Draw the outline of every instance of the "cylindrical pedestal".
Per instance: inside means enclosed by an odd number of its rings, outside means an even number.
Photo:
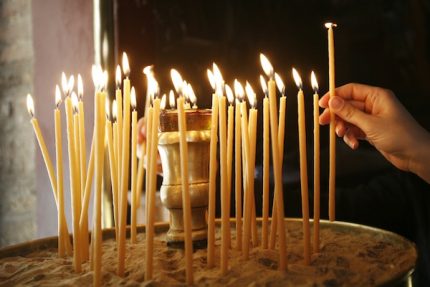
[[[208,203],[209,156],[210,132],[210,124],[211,114],[210,110],[186,110],[187,131],[189,178],[189,188],[192,212],[192,236],[194,244],[198,246],[206,242],[207,236],[207,227],[206,214]],[[163,180],[160,192],[161,199],[163,204],[170,212],[170,227],[166,237],[167,243],[172,246],[182,246],[184,241],[184,232],[182,202],[182,194],[180,160],[179,137],[177,126],[177,115],[176,111],[164,111],[160,116],[160,130],[158,150],[159,150],[163,171]]]

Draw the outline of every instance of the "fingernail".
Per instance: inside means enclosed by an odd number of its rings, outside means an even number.
[[[333,97],[330,101],[329,103],[331,108],[335,110],[337,110],[341,109],[344,103],[343,99],[339,97]]]

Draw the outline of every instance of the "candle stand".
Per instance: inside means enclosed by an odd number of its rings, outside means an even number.
[[[209,174],[209,155],[211,114],[211,110],[196,110],[186,110],[187,139],[188,147],[189,187],[191,204],[192,224],[192,234],[193,244],[195,248],[201,248],[206,246],[207,238],[207,225],[206,216],[208,204]],[[160,192],[161,200],[163,204],[170,212],[169,229],[166,236],[167,244],[172,247],[183,247],[184,243],[184,232],[182,202],[182,195],[180,161],[179,135],[176,110],[167,110],[160,113],[160,128],[158,149],[160,154],[163,172],[163,180]]]

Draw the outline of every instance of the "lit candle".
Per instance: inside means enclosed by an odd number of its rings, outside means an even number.
[[[77,81],[78,98],[79,100],[78,104],[79,124],[79,157],[80,169],[81,191],[81,203],[84,199],[85,188],[87,175],[86,170],[86,148],[85,125],[85,116],[83,100],[83,83],[82,78],[80,74],[78,74]],[[89,244],[88,221],[88,215],[81,230],[82,254],[82,261],[85,261],[89,259]]]
[[[132,129],[131,136],[132,134],[131,147],[131,243],[137,243],[137,228],[136,230],[137,222],[137,190],[136,186],[137,182],[137,158],[136,154],[137,142],[137,122],[136,99],[136,95],[134,87],[132,87],[131,92],[132,121]]]
[[[115,233],[117,239],[118,235],[118,199],[117,201],[118,195],[118,184],[117,163],[116,165],[114,150],[115,150],[113,136],[112,127],[112,123],[110,119],[110,106],[107,98],[105,103],[106,115],[106,121],[105,130],[107,141],[108,152],[109,158],[110,171],[112,192],[114,215]],[[115,108],[113,104],[112,109],[114,111]],[[114,101],[115,105],[116,105],[115,99]],[[111,112],[113,114],[116,112]]]
[[[208,267],[210,268],[214,266],[215,233],[215,212],[216,204],[215,206],[216,196],[216,184],[217,162],[217,144],[218,138],[217,134],[218,124],[218,99],[215,91],[212,96],[211,121],[210,151],[209,174],[209,192],[208,215],[208,238],[207,259]],[[208,69],[207,73],[209,81],[213,89],[215,90],[215,79],[212,71]]]
[[[224,276],[228,270],[228,251],[229,245],[228,234],[229,218],[230,216],[228,206],[228,189],[227,158],[227,141],[226,118],[226,98],[223,94],[224,86],[224,81],[221,73],[217,65],[214,62],[213,67],[213,71],[216,82],[216,93],[218,97],[219,105],[219,130],[220,152],[220,171],[221,175],[220,180],[221,206],[221,256],[221,272]]]
[[[263,249],[268,249],[268,228],[269,206],[269,188],[270,180],[269,182],[270,170],[270,156],[269,139],[270,135],[269,118],[269,106],[267,86],[266,80],[260,74],[260,83],[264,94],[263,105],[263,196],[262,203],[263,201],[262,210],[262,245]]]
[[[335,188],[336,166],[336,145],[335,122],[335,113],[332,111],[330,111],[330,140],[329,151],[330,155],[329,166],[329,220],[334,222],[335,218]],[[330,98],[335,97],[335,63],[334,44],[333,27],[337,27],[337,25],[333,23],[326,23],[325,26],[328,30],[328,41],[329,63],[329,90]]]
[[[278,124],[276,96],[276,85],[273,79],[274,75],[273,67],[267,58],[262,54],[260,54],[260,60],[264,71],[270,79],[268,83],[270,114],[271,139],[272,145],[272,157],[274,174],[275,188],[275,199],[277,202],[277,215],[279,219],[284,219],[284,207],[282,181],[282,167],[280,161],[278,138],[278,134],[275,132],[278,128]],[[278,220],[276,222],[279,235],[279,261],[278,270],[286,270],[287,266],[286,243],[284,220]]]
[[[185,240],[186,269],[186,281],[188,285],[192,285],[194,280],[193,279],[192,258],[193,257],[192,232],[191,207],[189,190],[188,173],[188,152],[186,136],[186,131],[187,133],[184,105],[184,97],[180,96],[177,101],[178,113],[178,123],[180,142],[180,157],[181,173],[182,195],[183,220],[184,224]]]
[[[320,210],[320,140],[319,117],[319,106],[318,83],[314,72],[312,70],[311,77],[311,81],[312,87],[314,91],[313,100],[314,128],[314,218],[313,222],[314,232],[313,248],[314,252],[319,252],[319,232]]]
[[[232,172],[233,152],[233,143],[234,113],[234,109],[233,105],[234,101],[234,95],[232,90],[229,85],[225,85],[225,89],[227,98],[229,105],[227,115],[227,157],[227,202],[227,208],[230,212],[231,200],[231,190]],[[227,226],[228,237],[227,235],[228,242],[227,244],[230,249],[231,245],[231,234],[230,223]],[[229,216],[230,218],[230,213]]]
[[[286,103],[285,90],[285,86],[280,76],[275,72],[275,81],[279,91],[281,93],[280,102],[279,112],[278,135],[278,141],[281,170],[282,175],[283,158],[284,152],[285,118]],[[272,211],[272,224],[270,232],[269,248],[272,249],[275,247],[276,237],[277,223],[276,225],[277,219],[276,206],[277,202],[275,197],[273,202]]]
[[[61,96],[58,85],[56,85],[56,90],[55,97],[56,107],[54,111],[55,127],[55,146],[56,150],[57,172],[57,183],[56,187],[58,202],[58,210],[57,214],[58,226],[58,253],[60,257],[65,257],[65,245],[63,229],[63,225],[62,216],[64,213],[64,200],[63,177],[62,149],[61,130],[61,116],[59,106],[61,103]]]
[[[58,228],[59,244],[61,243],[63,247],[68,254],[71,249],[68,234],[67,222],[65,221],[64,212],[64,202],[63,204],[63,208],[61,208],[60,200],[62,200],[59,195],[60,191],[59,185],[57,180],[55,176],[54,168],[51,160],[42,134],[40,128],[38,121],[34,115],[34,106],[33,99],[29,93],[27,96],[27,108],[29,113],[31,117],[31,123],[33,127],[48,173],[58,213]],[[59,104],[57,100],[57,108],[55,109],[56,131],[56,150],[58,152],[57,130],[61,133],[61,124],[57,121],[60,117],[58,106]],[[59,157],[57,152],[57,176],[60,168],[62,170],[62,160],[59,164]],[[64,257],[64,250],[60,253],[59,249],[59,255]],[[61,209],[63,209],[63,217],[61,217]],[[66,244],[68,240],[69,245]],[[62,177],[61,179],[58,181],[62,181]],[[62,242],[59,240],[62,239]],[[61,102],[61,96],[60,99]]]
[[[126,53],[123,53],[123,70],[126,77],[123,81],[123,89],[124,93],[123,106],[124,110],[122,126],[122,145],[121,150],[122,154],[121,161],[121,187],[119,191],[120,197],[119,201],[120,203],[120,218],[119,241],[119,245],[118,254],[119,258],[118,269],[118,275],[122,277],[124,276],[125,266],[125,254],[126,250],[125,246],[126,236],[127,201],[129,174],[129,161],[130,129],[130,83],[129,76],[130,70],[128,60]],[[117,105],[119,103],[117,97]]]
[[[121,187],[122,165],[122,147],[123,125],[123,101],[121,88],[122,76],[121,69],[120,65],[117,65],[116,70],[116,77],[115,75],[116,83],[116,91],[117,113],[117,131],[118,135],[117,142],[117,151],[118,171],[117,169],[118,177],[118,185],[119,183],[118,193],[119,199],[118,197],[119,207],[119,215],[121,214],[121,194]],[[118,223],[122,222],[119,216],[119,220]]]
[[[245,207],[244,240],[244,257],[247,259],[249,255],[249,244],[252,222],[252,216],[253,218],[252,210],[255,210],[254,187],[255,162],[256,142],[257,120],[256,99],[256,95],[248,81],[245,88],[249,103],[250,103],[249,118],[249,126],[248,133],[245,137],[245,142],[248,142],[247,161],[248,176],[247,177],[247,188],[245,196]],[[253,239],[254,244],[256,243]],[[242,121],[242,125],[244,124]]]
[[[244,183],[244,229],[242,249],[242,254],[244,259],[248,261],[249,255],[249,248],[251,220],[251,209],[249,208],[250,204],[249,189],[249,182],[250,181],[246,180],[246,186]],[[242,140],[244,155],[245,161],[244,159],[243,169],[244,177],[248,178],[250,173],[249,170],[250,169],[249,160],[250,149],[248,127],[248,121],[246,109],[246,102],[244,99],[241,103],[241,120]]]
[[[76,202],[78,211],[78,219],[79,219],[82,206],[81,178],[80,165],[80,136],[79,123],[78,102],[78,98],[74,90],[71,94],[72,105],[73,109],[73,117],[74,139],[74,147],[76,163],[75,169],[76,168],[75,174],[76,176],[75,180],[77,181],[76,186],[77,186],[76,191],[77,195],[76,196]],[[84,256],[83,258],[84,253],[83,249],[84,246],[80,242],[81,261],[84,262]],[[79,235],[80,237],[80,241],[83,239],[81,231]]]
[[[98,80],[98,88],[96,88],[95,105],[95,120],[94,118],[95,126],[95,185],[94,208],[94,239],[93,250],[94,254],[93,265],[94,270],[93,283],[94,286],[101,286],[102,274],[101,275],[102,257],[102,184],[104,164],[105,134],[105,105],[106,93],[102,90],[105,90],[107,86],[107,71],[102,72],[99,65]]]
[[[74,267],[76,272],[81,272],[81,255],[79,243],[80,241],[80,236],[79,221],[80,211],[78,208],[78,197],[79,184],[76,173],[77,169],[76,163],[77,163],[75,155],[74,146],[75,148],[74,141],[73,116],[73,112],[72,101],[70,95],[71,90],[73,86],[72,84],[68,85],[65,85],[63,80],[63,91],[66,95],[65,104],[66,115],[68,148],[69,160],[70,188],[71,192],[72,206],[73,230],[73,259]],[[73,76],[70,76],[69,84],[73,82]]]
[[[244,90],[242,86],[239,81],[235,80],[234,85],[236,101],[235,112],[235,192],[236,228],[236,244],[237,250],[242,250],[242,186],[242,179],[241,150],[241,113],[240,109],[241,107],[240,102],[244,96]]]
[[[153,79],[154,82],[153,87],[155,89],[154,93],[152,122],[151,133],[147,135],[151,137],[149,141],[151,146],[150,151],[148,167],[148,176],[149,186],[146,192],[148,200],[147,204],[148,212],[147,210],[146,241],[146,261],[145,280],[151,280],[153,277],[153,248],[154,232],[155,210],[155,197],[156,181],[158,137],[160,105],[160,99],[157,98],[159,91],[158,83]]]
[[[309,265],[310,261],[310,240],[309,217],[309,209],[308,186],[307,163],[306,140],[305,110],[304,95],[302,89],[302,82],[297,70],[293,68],[293,76],[296,84],[299,90],[298,95],[298,118],[299,140],[300,164],[301,193],[302,199],[302,208],[303,230],[304,259],[306,265]]]

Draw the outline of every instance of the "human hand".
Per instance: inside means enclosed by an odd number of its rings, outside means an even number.
[[[330,123],[330,114],[329,107],[336,115],[336,122],[335,126],[336,134],[344,139],[345,143],[353,149],[358,148],[360,139],[366,140],[371,144],[388,160],[399,169],[413,172],[430,182],[430,150],[430,134],[418,124],[391,91],[381,88],[358,84],[348,84],[336,89],[334,96],[331,100],[328,92],[320,100],[320,106],[326,109],[320,116],[320,124],[325,125]]]
[[[142,144],[146,143],[146,119],[147,118],[143,117],[141,118],[140,118],[137,124],[138,135],[137,138],[138,146],[138,150],[142,150],[141,148]],[[157,174],[162,175],[163,175],[161,161],[159,154],[157,150]],[[146,160],[144,163],[145,169],[146,167]],[[144,155],[140,154],[140,158],[142,158],[142,156]]]

